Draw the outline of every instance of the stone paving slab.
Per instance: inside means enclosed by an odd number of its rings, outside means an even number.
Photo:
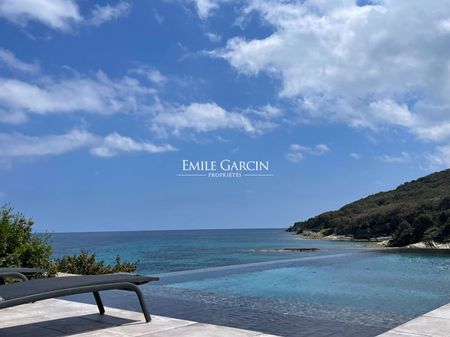
[[[447,304],[412,320],[378,336],[379,337],[450,337],[450,304]]]
[[[58,299],[51,299],[32,304],[28,304],[0,310],[0,337],[24,337],[28,336],[35,337],[66,337],[70,336],[85,337],[99,337],[103,336],[120,337],[205,337],[277,337],[274,335],[269,335],[259,332],[196,322],[192,321],[153,315],[151,323],[145,323],[142,313],[106,307],[106,315],[98,315],[97,306]]]

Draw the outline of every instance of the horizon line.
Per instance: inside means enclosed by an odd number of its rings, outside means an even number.
[[[279,229],[288,229],[284,227],[242,227],[240,228],[197,228],[175,229],[141,229],[119,230],[108,230],[86,231],[37,231],[32,233],[37,234],[67,234],[88,233],[104,233],[137,232],[151,232],[174,231],[191,231],[214,230],[256,230]]]

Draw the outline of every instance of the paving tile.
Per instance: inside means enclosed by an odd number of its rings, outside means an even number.
[[[7,311],[3,309],[1,310],[0,311],[0,328],[4,328],[12,325],[16,325],[18,321],[24,322],[25,323],[33,321],[39,320],[40,315],[27,312],[19,312]]]
[[[146,335],[151,333],[155,333],[169,330],[173,330],[185,326],[195,324],[195,322],[166,318],[167,317],[154,316],[151,322],[147,323],[144,321],[126,324],[118,326],[108,328],[103,331],[108,332],[114,332],[118,333],[123,334],[130,337],[134,337]]]
[[[406,323],[394,329],[396,331],[409,333],[435,337],[449,337],[450,333],[450,320],[437,317],[420,316],[420,317]]]
[[[46,315],[44,316],[57,318],[61,317],[76,316],[83,314],[87,314],[99,312],[98,311],[97,307],[92,305],[74,302],[65,301],[56,299],[52,299],[48,300],[39,301],[34,303],[26,304],[10,308],[9,307],[7,315],[14,315],[15,313],[19,313],[24,316],[26,315],[33,316]],[[64,310],[61,310],[62,303],[64,303]],[[0,311],[0,315],[2,315],[3,309]]]
[[[389,331],[378,336],[376,337],[424,337],[427,335],[419,334],[415,334],[403,332],[397,331],[395,329],[390,331]]]
[[[75,334],[70,335],[70,337],[107,337],[127,337],[127,335],[125,334],[120,333],[113,331],[100,330],[96,331],[91,331],[83,333]]]
[[[11,310],[7,309],[0,311],[0,337],[30,336],[61,337],[73,336],[80,337],[99,337],[103,336],[120,337],[131,337],[146,336],[157,337],[162,336],[167,337],[171,336],[196,337],[208,336],[209,337],[221,336],[234,337],[275,337],[264,333],[220,326],[197,323],[192,321],[153,315],[150,324],[144,321],[142,313],[106,307],[106,315],[100,315],[95,312],[98,308],[94,305],[84,304],[57,299],[53,299],[36,304],[18,306]]]
[[[213,325],[198,323],[188,325],[174,329],[171,329],[154,333],[144,335],[141,337],[181,337],[179,336],[188,337],[251,337],[255,337],[261,335],[257,332]]]
[[[450,319],[450,304],[446,304],[448,305],[443,306],[425,314],[424,316],[434,317],[438,317],[448,319]]]
[[[102,317],[97,312],[97,307],[92,305],[53,299],[25,305],[14,307],[14,310],[0,310],[0,328],[7,328],[17,326],[22,326],[22,330],[27,328],[32,329],[41,328],[54,330],[68,334],[83,332],[87,330],[96,330],[110,326],[97,318]],[[117,324],[124,324],[133,321],[129,319],[119,318],[115,318]]]
[[[154,302],[155,306],[160,303],[165,315],[171,315],[178,310],[177,317],[185,319],[177,319],[153,314],[151,323],[145,323],[142,312],[118,309],[107,307],[105,315],[99,315],[96,305],[56,299],[52,299],[31,304],[0,310],[0,336],[66,337],[70,336],[91,337],[109,336],[114,337],[136,337],[140,336],[157,337],[200,337],[204,336],[213,337],[218,336],[235,337],[270,337],[269,333],[285,336],[298,337],[302,336],[325,337],[331,336],[340,337],[372,337],[386,329],[355,324],[346,324],[332,320],[324,320],[273,312],[262,312],[250,307],[240,307],[238,311],[235,306],[206,305],[202,303],[176,301]],[[419,332],[412,330],[417,319],[382,335],[384,337],[449,337],[450,325],[444,325],[441,321],[446,321],[450,324],[450,320],[445,319],[450,306],[443,306],[441,311],[435,310],[423,316],[434,322],[418,323],[424,330]],[[135,310],[140,309],[135,299],[126,297],[125,307]],[[193,320],[236,327],[224,327],[197,323]],[[427,323],[432,325],[436,331],[428,328]],[[88,302],[92,301],[91,296],[86,296]],[[235,328],[243,328],[255,331],[246,331]],[[105,304],[109,302],[105,295]],[[117,297],[115,301],[120,301],[121,297]]]
[[[62,336],[61,332],[37,326],[22,325],[19,325],[0,329],[0,337],[36,337],[40,336],[44,337],[60,337]]]
[[[59,331],[64,333],[68,335],[79,333],[83,333],[89,331],[94,331],[110,327],[110,325],[100,321],[85,319],[81,316],[79,317],[71,317],[53,320],[49,319],[49,320],[44,319],[43,321],[35,323],[35,325],[46,328]],[[123,319],[124,322],[129,322],[129,320]]]

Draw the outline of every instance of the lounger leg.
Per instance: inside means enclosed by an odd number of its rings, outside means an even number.
[[[143,294],[140,289],[136,286],[134,285],[133,289],[137,295],[146,321],[147,323],[151,321],[151,317],[146,305],[145,300]]]
[[[100,313],[102,316],[105,312],[105,311],[101,298],[99,294],[99,292],[95,291],[94,290],[93,294],[97,305]]]

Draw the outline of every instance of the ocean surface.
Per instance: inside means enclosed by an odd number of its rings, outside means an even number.
[[[297,236],[280,229],[223,229],[219,230],[189,230],[155,231],[105,232],[77,233],[52,233],[52,244],[55,257],[78,253],[82,250],[86,250],[91,253],[95,252],[98,258],[112,264],[118,254],[123,261],[139,261],[138,272],[145,274],[151,274],[250,263],[337,253],[343,251],[363,249],[370,245],[362,243],[333,242],[314,240],[302,240]],[[320,248],[315,252],[276,252],[275,249],[296,248]]]
[[[143,274],[159,275],[162,281],[141,287],[148,298],[156,298],[161,307],[156,311],[161,314],[174,315],[183,305],[186,309],[177,315],[181,318],[190,319],[249,327],[254,323],[261,331],[274,332],[281,331],[290,336],[298,336],[292,321],[294,320],[311,329],[330,323],[323,336],[333,332],[337,323],[343,329],[353,329],[354,335],[363,336],[372,336],[440,306],[450,302],[450,255],[448,251],[402,250],[379,249],[377,244],[313,240],[306,240],[280,229],[230,230],[149,231],[143,232],[79,233],[54,233],[52,241],[55,257],[78,253],[83,249],[96,253],[99,259],[112,263],[117,255],[128,261],[139,260],[138,271]],[[319,248],[312,252],[279,252],[283,248]],[[278,316],[278,322],[267,323],[267,318]],[[241,318],[241,312],[247,312],[249,317]],[[211,314],[215,310],[219,310],[216,315]]]

